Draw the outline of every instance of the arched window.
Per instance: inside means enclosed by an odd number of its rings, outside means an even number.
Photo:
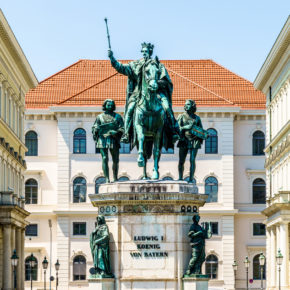
[[[36,180],[32,179],[28,179],[25,183],[25,203],[28,204],[37,204],[38,198],[38,184]]]
[[[253,187],[252,191],[253,195],[253,204],[265,204],[266,202],[266,184],[264,180],[260,178],[258,178],[253,181]]]
[[[75,257],[73,261],[73,279],[74,281],[79,280],[86,280],[86,260],[84,256],[79,255]]]
[[[38,142],[37,133],[33,131],[30,131],[25,134],[25,144],[28,149],[28,151],[24,154],[27,156],[37,156],[38,154]]]
[[[209,176],[205,181],[205,194],[207,194],[209,195],[207,201],[208,202],[217,202],[218,200],[218,182],[216,178],[212,176]]]
[[[259,258],[260,254],[259,254],[255,256],[254,255],[253,262],[253,279],[256,280],[256,279],[259,280],[261,279],[261,267],[259,262]],[[265,268],[266,262],[265,265],[263,267],[263,279],[266,279],[266,273]]]
[[[207,130],[209,134],[209,136],[205,141],[205,153],[208,154],[217,154],[218,152],[218,135],[216,130],[211,128]]]
[[[252,142],[253,155],[264,155],[264,151],[263,151],[265,147],[265,136],[263,132],[261,131],[255,131],[253,135]]]
[[[170,180],[168,181],[173,180],[173,178],[169,176],[166,176],[161,179],[165,181],[168,180]]]
[[[99,193],[99,186],[104,183],[106,182],[106,181],[105,177],[98,177],[95,181],[95,194]]]
[[[189,182],[189,178],[191,177],[187,176],[189,177],[184,178],[184,182],[185,181]],[[193,184],[197,185],[196,184],[196,180],[197,179],[193,178]]]
[[[86,188],[87,190],[86,182],[85,178],[81,177],[78,177],[74,179],[73,184],[73,202],[76,203],[86,202]]]
[[[25,279],[26,281],[30,281],[32,276],[32,280],[37,281],[38,271],[38,263],[37,259],[33,256],[30,256],[25,259]],[[34,266],[32,268],[32,266],[34,262]]]
[[[218,259],[215,255],[211,254],[212,255],[207,256],[205,263],[205,274],[210,276],[210,279],[217,279],[218,275]]]
[[[74,131],[73,142],[73,153],[78,154],[85,154],[86,152],[86,132],[84,129],[80,128],[79,128]]]
[[[122,176],[117,180],[120,181],[126,181],[131,180],[126,176]]]

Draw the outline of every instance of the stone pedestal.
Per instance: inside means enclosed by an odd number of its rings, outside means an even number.
[[[208,290],[208,283],[209,277],[206,275],[196,275],[196,277],[186,277],[182,279],[183,282],[183,286],[182,290]]]
[[[110,232],[110,250],[112,271],[115,277],[115,289],[151,289],[178,290],[182,289],[182,278],[188,265],[191,254],[190,240],[187,235],[191,224],[193,215],[199,212],[199,207],[204,205],[207,195],[199,194],[196,186],[182,181],[127,181],[100,185],[98,194],[89,195],[92,203],[97,209],[96,213],[104,215]]]
[[[88,279],[89,285],[88,289],[91,290],[115,290],[115,278],[90,278]]]

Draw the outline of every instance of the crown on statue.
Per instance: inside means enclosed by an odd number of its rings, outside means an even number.
[[[151,52],[153,52],[154,46],[153,44],[149,43],[143,42],[141,45],[143,49],[144,47],[149,48],[147,49]]]

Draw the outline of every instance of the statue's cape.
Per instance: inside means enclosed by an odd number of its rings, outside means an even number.
[[[132,73],[128,76],[128,80],[126,96],[125,115],[126,113],[130,98],[133,94],[138,101],[141,97],[142,85],[142,76],[143,68],[146,63],[143,57],[142,59],[130,62],[129,65]],[[162,94],[166,96],[171,107],[172,107],[172,101],[173,85],[169,75],[164,65],[158,61],[159,65],[160,75],[158,81],[162,81],[156,94]],[[164,133],[163,145],[166,149],[170,148],[174,148],[174,145],[172,141],[172,129],[166,121]],[[135,147],[135,142],[133,126],[133,122],[132,122],[129,129],[130,135],[130,140],[131,148]],[[153,58],[148,61],[155,61]]]

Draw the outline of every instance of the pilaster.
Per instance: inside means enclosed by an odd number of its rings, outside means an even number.
[[[235,281],[235,279],[233,273],[232,264],[234,260],[234,217],[232,216],[223,216],[222,219],[222,230],[223,234],[222,238],[223,256],[223,262],[222,266],[223,270],[223,278],[226,289],[234,289]]]
[[[69,244],[69,238],[70,234],[69,225],[69,218],[67,217],[58,217],[57,222],[57,257],[61,262],[61,266],[59,272],[59,288],[62,289],[69,289],[68,284],[70,279],[69,264],[69,251],[70,253]]]
[[[281,285],[282,287],[286,287],[289,286],[289,236],[288,223],[286,222],[282,222],[280,225],[280,243],[279,247],[281,250],[282,254],[284,257],[283,262],[281,266]]]
[[[3,250],[4,248],[3,255],[3,290],[11,290],[12,288],[12,273],[11,258],[12,254],[11,245],[11,225],[4,225],[3,232]]]
[[[58,120],[57,139],[57,156],[58,160],[57,167],[57,196],[58,206],[61,208],[67,208],[69,204],[70,200],[69,188],[70,180],[70,171],[69,140],[70,136],[69,127],[69,122],[67,121]]]

